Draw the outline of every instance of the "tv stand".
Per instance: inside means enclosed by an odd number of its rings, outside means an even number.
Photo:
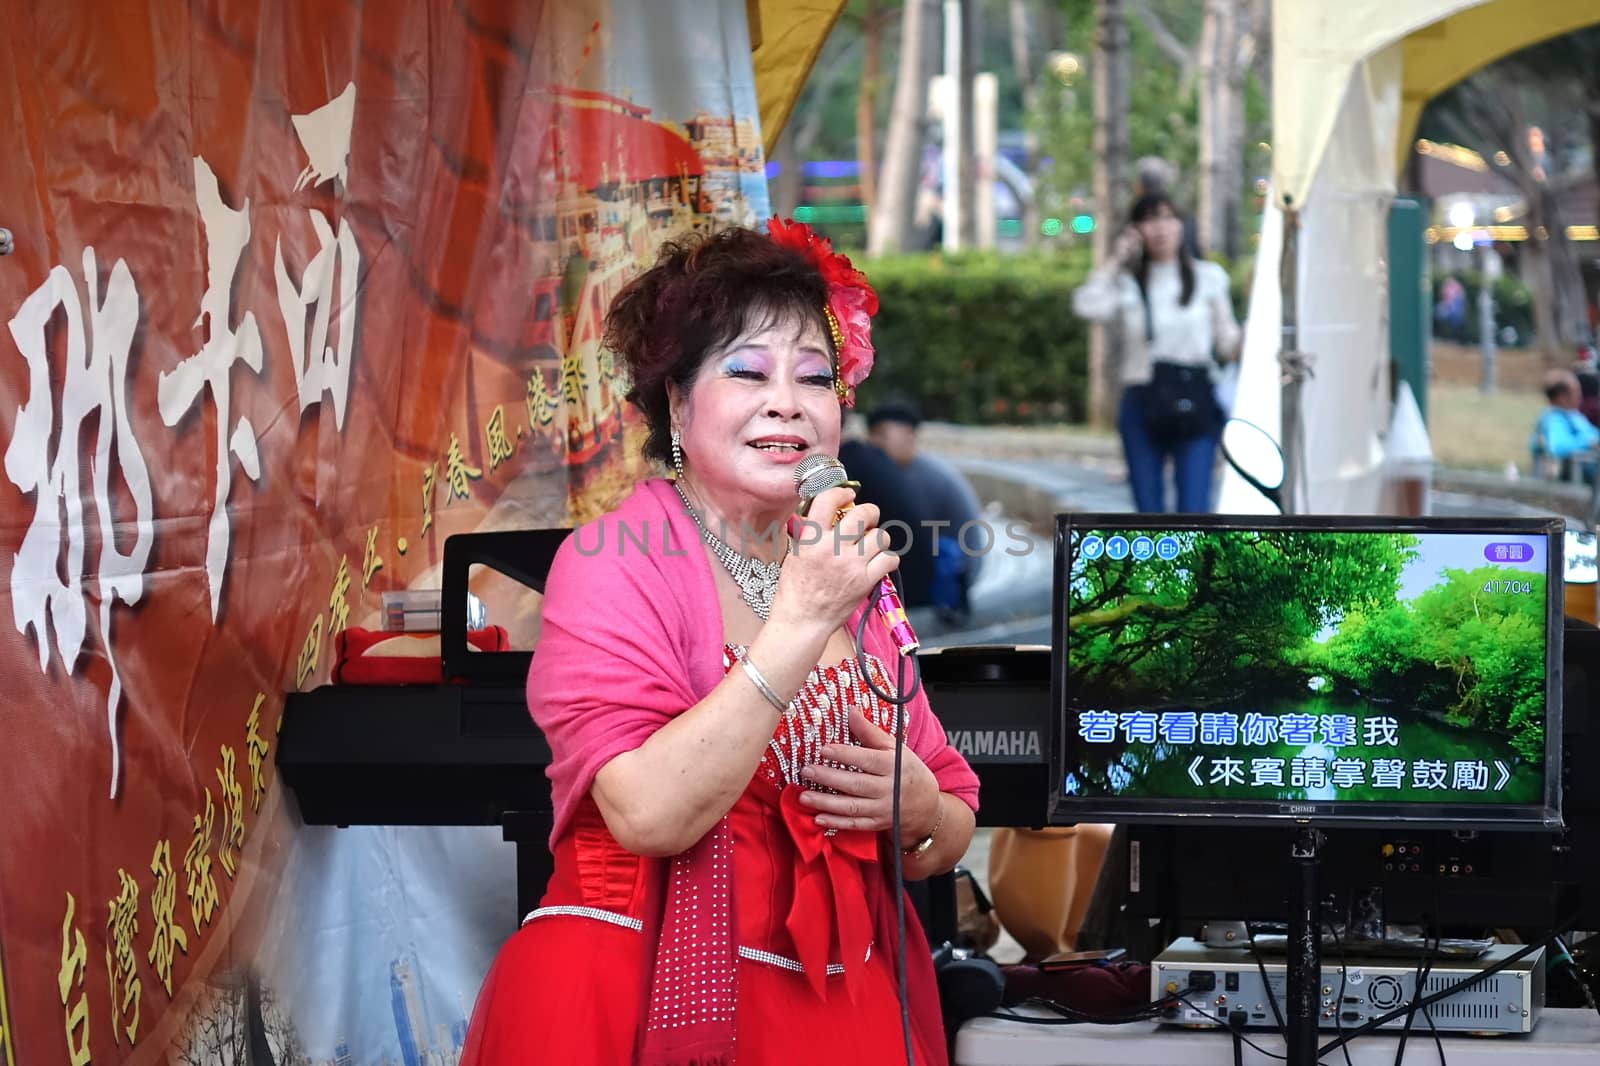
[[[1292,869],[1286,981],[1285,1034],[1288,1066],[1317,1066],[1318,1054],[1321,969],[1321,904],[1319,892],[1319,851],[1324,839],[1321,831],[1309,826],[1298,828],[1290,853]]]

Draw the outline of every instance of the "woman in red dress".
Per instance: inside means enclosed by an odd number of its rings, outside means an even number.
[[[894,864],[913,880],[951,869],[973,833],[978,783],[919,694],[899,706],[899,660],[883,619],[863,605],[898,562],[873,508],[842,487],[816,496],[809,521],[798,520],[794,466],[808,454],[837,455],[842,408],[871,367],[870,322],[877,300],[861,275],[804,226],[773,220],[766,234],[739,229],[666,247],[657,264],[620,293],[608,317],[607,345],[624,359],[649,428],[646,456],[672,464],[676,477],[644,481],[618,509],[573,532],[547,577],[541,632],[528,682],[529,708],[551,744],[555,872],[543,900],[501,950],[479,993],[462,1062],[468,1066],[532,1063],[723,1066],[814,1061],[836,1064],[903,1062],[908,1038],[918,1066],[947,1061],[929,949],[909,906],[905,950],[909,1026],[902,1022]],[[903,731],[899,836],[893,837],[895,731]]]

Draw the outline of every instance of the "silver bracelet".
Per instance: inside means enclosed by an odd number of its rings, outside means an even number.
[[[781,713],[787,710],[787,706],[780,698],[749,658],[742,658],[741,664],[746,674],[768,702]]]

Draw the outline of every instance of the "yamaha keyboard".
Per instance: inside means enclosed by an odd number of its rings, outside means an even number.
[[[330,685],[286,697],[275,762],[307,825],[501,826],[505,840],[517,844],[519,903],[525,911],[542,892],[551,868],[547,846],[553,815],[548,779],[549,746],[526,710],[525,684],[532,652],[484,653],[467,649],[465,610],[441,611],[441,658],[446,684],[378,686]],[[1047,648],[979,647],[927,651],[918,656],[924,689],[952,744],[966,756],[981,780],[979,826],[1037,826],[1045,823],[1049,770],[1049,653]],[[457,535],[446,539],[441,598],[444,604],[465,604],[470,566],[489,566],[542,594],[550,561],[570,531],[563,529]]]
[[[548,812],[551,808],[548,780],[549,747],[528,713],[523,685],[499,683],[416,686],[327,686],[287,696],[276,761],[284,782],[294,789],[304,822],[316,825],[500,825],[507,812]],[[1048,650],[982,646],[921,654],[922,683],[952,745],[966,757],[981,778],[979,825],[1043,825],[1048,791]]]

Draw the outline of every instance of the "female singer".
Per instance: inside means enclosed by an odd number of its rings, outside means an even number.
[[[475,1009],[462,1063],[664,1064],[881,1063],[905,1059],[897,979],[893,862],[912,880],[951,869],[973,833],[978,782],[919,694],[906,705],[899,836],[892,836],[895,707],[874,693],[857,664],[853,634],[864,624],[867,674],[880,691],[895,692],[898,657],[868,598],[898,563],[872,504],[853,505],[845,487],[818,495],[802,527],[793,469],[807,454],[837,455],[842,409],[871,368],[870,320],[878,301],[862,275],[805,226],[773,220],[766,234],[739,228],[666,246],[657,263],[619,294],[608,316],[606,343],[625,363],[649,431],[645,455],[670,464],[676,476],[645,481],[616,510],[573,532],[550,570],[527,694],[532,714],[552,746],[555,874],[543,900],[498,954]],[[919,1065],[947,1061],[929,948],[909,910],[905,948],[913,1045]]]

